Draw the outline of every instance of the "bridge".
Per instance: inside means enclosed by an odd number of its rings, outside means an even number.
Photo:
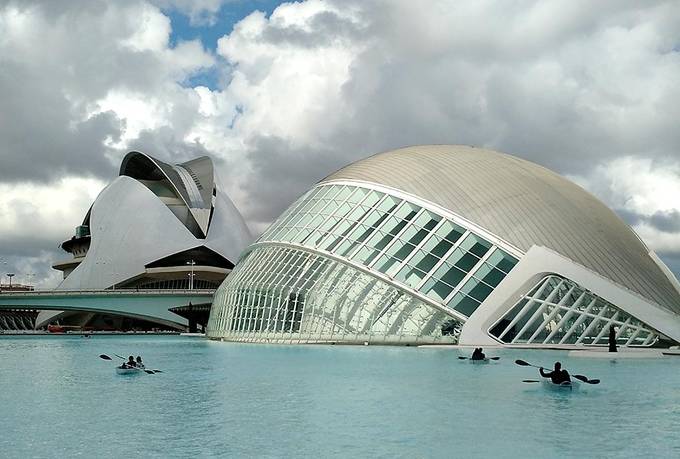
[[[188,305],[211,304],[215,290],[147,290],[125,289],[109,290],[53,290],[13,292],[0,292],[0,310],[17,309],[31,309],[88,312],[115,314],[158,323],[177,328],[186,327],[189,323],[187,319],[171,311],[170,309]]]

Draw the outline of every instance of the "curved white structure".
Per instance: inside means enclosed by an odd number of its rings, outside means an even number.
[[[202,157],[181,164],[171,165],[139,152],[129,152],[122,162],[119,176],[99,194],[73,238],[62,244],[63,249],[75,255],[73,259],[56,264],[55,268],[64,271],[64,279],[57,290],[71,290],[135,288],[146,289],[215,289],[233,267],[240,253],[252,239],[245,222],[219,183],[210,158]],[[37,327],[55,318],[55,313],[44,313],[39,318]]]
[[[289,208],[248,250],[215,295],[208,336],[236,340],[303,342],[354,342],[491,344],[545,346],[605,345],[610,326],[617,327],[617,342],[623,346],[650,346],[660,342],[680,341],[680,292],[675,277],[615,213],[579,186],[542,167],[508,155],[473,147],[437,145],[411,147],[376,155],[350,165],[324,179]]]

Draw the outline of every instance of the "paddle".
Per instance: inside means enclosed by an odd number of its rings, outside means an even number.
[[[573,377],[585,383],[595,385],[600,383],[600,379],[592,379],[592,380],[583,375],[570,375]]]
[[[143,371],[147,373],[148,374],[162,373],[162,371],[157,369],[153,370],[147,369],[140,369]],[[103,354],[102,353],[99,357],[104,360],[109,360],[109,361],[113,360],[112,358],[107,355]],[[115,354],[113,354],[117,357],[125,361],[126,361],[126,359],[122,357]]]
[[[592,380],[583,375],[570,375],[573,377],[585,383],[595,385],[600,383],[600,379],[592,379]],[[528,366],[541,369],[545,367],[540,367],[529,363],[525,361],[519,359],[515,361],[516,364],[522,366]]]
[[[471,358],[462,356],[458,356],[458,359],[465,360],[472,360]],[[500,360],[500,357],[489,357],[485,359],[492,360],[496,360],[494,361]]]
[[[534,380],[524,380],[521,382],[528,383],[539,383],[542,381]]]

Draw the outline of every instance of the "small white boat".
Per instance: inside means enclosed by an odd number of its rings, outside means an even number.
[[[143,374],[144,372],[144,367],[123,367],[119,366],[117,367],[116,368],[116,374],[121,375],[130,375]]]
[[[581,384],[577,380],[573,380],[573,379],[569,382],[563,382],[559,384],[555,384],[549,379],[543,379],[542,384],[543,388],[550,391],[565,392],[569,392],[578,390]]]

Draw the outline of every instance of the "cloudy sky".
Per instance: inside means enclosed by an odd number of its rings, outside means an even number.
[[[129,149],[140,149],[163,160],[178,162],[203,154],[212,155],[231,196],[255,234],[261,232],[290,202],[316,181],[344,164],[377,152],[411,144],[438,143],[470,144],[496,149],[540,163],[578,182],[615,209],[680,274],[680,4],[676,1],[577,0],[511,1],[313,0],[283,4],[268,0],[76,0],[68,1],[0,0],[0,271],[15,271],[20,282],[33,272],[40,286],[55,286],[60,274],[48,268],[54,260],[68,256],[57,245],[71,236],[98,192],[115,176],[121,159]]]

